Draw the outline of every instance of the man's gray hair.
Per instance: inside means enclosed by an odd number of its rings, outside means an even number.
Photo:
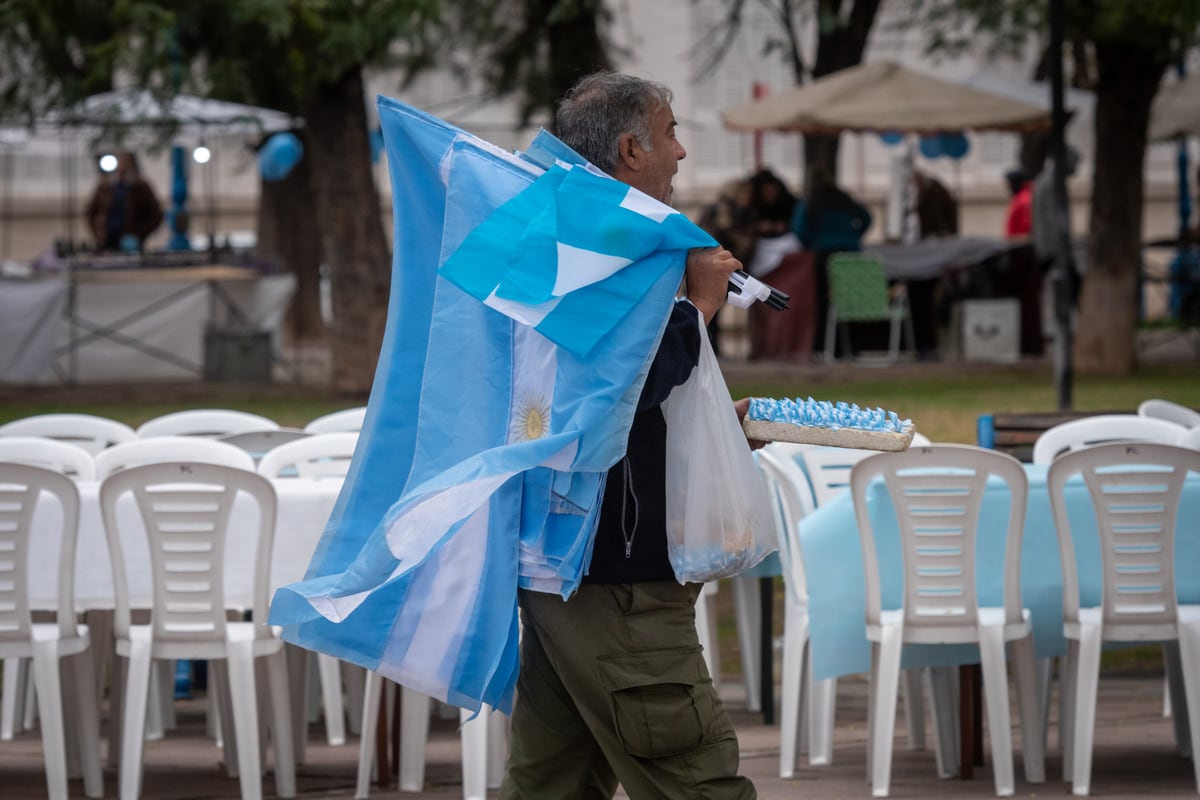
[[[652,149],[652,124],[654,114],[662,107],[671,103],[672,94],[667,87],[659,83],[620,73],[603,71],[591,74],[579,80],[568,92],[556,111],[556,131],[559,138],[597,167],[610,175],[614,174],[619,159],[619,138],[625,134],[632,134],[640,146],[647,151]]]

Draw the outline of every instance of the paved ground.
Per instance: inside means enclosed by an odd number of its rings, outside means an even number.
[[[1171,722],[1161,716],[1161,677],[1109,675],[1102,677],[1092,795],[1108,798],[1183,797],[1197,795],[1191,763],[1175,754]],[[840,681],[833,766],[808,768],[803,760],[794,780],[778,779],[778,726],[763,726],[760,716],[744,712],[739,685],[729,682],[724,691],[742,746],[742,771],[756,782],[760,799],[870,797],[865,778],[865,682],[857,678]],[[203,702],[193,700],[180,702],[180,726],[161,741],[148,743],[145,758],[144,797],[156,800],[239,797],[237,780],[226,777],[220,767],[220,752],[204,735]],[[973,781],[938,780],[932,751],[909,752],[902,728],[898,728],[891,792],[897,798],[955,798],[995,796],[990,766],[977,767]],[[307,761],[298,772],[300,797],[353,798],[358,742],[353,736],[342,748],[325,745],[321,727],[312,725]],[[400,794],[393,788],[373,787],[371,797],[444,798],[462,797],[458,743],[453,723],[435,719],[427,754],[426,791]],[[11,742],[0,743],[0,797],[10,800],[32,800],[46,797],[38,735],[26,732]],[[1017,797],[1070,796],[1069,787],[1058,780],[1062,768],[1056,752],[1048,759],[1047,772],[1052,781],[1040,787],[1023,782],[1017,738]],[[106,797],[116,796],[116,773],[105,769]],[[81,780],[71,782],[72,797],[83,797]],[[266,797],[275,795],[271,777],[263,784]]]

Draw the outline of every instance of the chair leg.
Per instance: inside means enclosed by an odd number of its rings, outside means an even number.
[[[1011,642],[1012,658],[1020,719],[1023,762],[1026,781],[1032,783],[1045,783],[1045,732],[1042,726],[1043,715],[1040,705],[1040,696],[1038,692],[1034,648],[1032,637]]]
[[[1062,781],[1069,783],[1073,782],[1075,758],[1075,712],[1079,664],[1079,641],[1071,639],[1067,639],[1067,655],[1060,663],[1059,743],[1062,754]]]
[[[757,579],[747,575],[737,575],[732,580],[733,599],[746,700],[746,710],[753,713],[761,712],[760,667],[761,608],[759,598]]]
[[[988,728],[993,760],[993,771],[997,796],[1011,796],[1014,792],[1014,777],[1008,689],[1003,631],[1000,626],[980,626],[980,647],[984,694],[987,711]]]
[[[90,648],[70,659],[77,700],[76,716],[74,736],[79,748],[84,782],[85,795],[90,798],[100,798],[104,796],[104,789],[99,750],[99,704],[95,694],[94,662]]]
[[[908,669],[903,671],[903,681],[900,686],[905,709],[906,727],[910,750],[917,751],[925,751],[925,727],[921,669]]]
[[[954,687],[954,675],[957,669],[949,667],[936,667],[923,671],[927,691],[931,699],[935,746],[935,755],[939,778],[945,779],[956,777],[959,771],[958,738],[958,729],[956,709],[957,694]]]
[[[122,717],[122,728],[119,775],[119,795],[122,800],[138,800],[140,789],[147,706],[150,687],[151,660],[150,643],[145,641],[133,641],[127,662]]]
[[[271,698],[271,738],[274,755],[274,768],[277,795],[284,798],[294,798],[296,794],[296,774],[295,749],[292,739],[293,728],[291,720],[291,696],[286,658],[282,650],[265,658],[269,677],[269,691]]]
[[[317,659],[324,713],[327,741],[329,745],[338,746],[345,744],[345,720],[342,690],[340,664],[339,660],[326,654],[318,654]]]
[[[817,681],[812,678],[812,665],[810,656],[807,667],[810,690],[807,705],[809,709],[809,762],[811,766],[832,765],[833,736],[836,708],[837,678],[830,678]]]
[[[806,655],[807,624],[797,618],[803,613],[789,608],[785,613],[784,649],[781,679],[780,746],[780,778],[787,779],[794,777],[795,764],[799,744],[798,740],[801,721],[801,692],[807,660]]]
[[[378,721],[378,712],[383,680],[375,671],[367,671],[365,678],[362,705],[359,756],[356,787],[354,796],[355,800],[368,800],[375,749],[375,738]]]
[[[11,741],[16,733],[20,728],[18,722],[23,716],[23,710],[22,706],[23,694],[19,691],[23,686],[23,659],[15,657],[3,658],[3,668],[2,689],[0,689],[0,741]]]
[[[1078,657],[1079,661],[1074,704],[1074,741],[1073,794],[1078,795],[1089,795],[1094,737],[1094,730],[1101,647],[1100,626],[1082,626]]]
[[[873,656],[871,668],[871,716],[868,735],[870,744],[869,751],[870,777],[873,797],[887,797],[889,792],[892,755],[892,744],[900,674],[900,659],[902,647],[902,629],[897,626],[883,628],[880,642],[872,644]]]
[[[1037,659],[1035,667],[1037,690],[1042,715],[1043,745],[1043,752],[1048,751],[1050,712],[1055,657],[1043,657]],[[1059,744],[1061,750],[1063,748],[1062,735],[1062,709],[1060,703]],[[1065,682],[1060,674],[1060,701],[1065,695]],[[1060,670],[1065,669],[1065,660],[1060,660]]]
[[[229,677],[229,691],[232,703],[234,734],[239,765],[239,778],[242,800],[262,800],[262,772],[259,749],[257,701],[252,650],[252,641],[229,642],[227,662]]]
[[[284,656],[289,677],[290,709],[294,755],[294,764],[305,764],[307,753],[307,740],[309,716],[308,711],[309,692],[312,686],[312,677],[311,664],[312,652],[285,642],[284,649]]]
[[[1192,759],[1194,775],[1198,793],[1200,793],[1200,758],[1196,758],[1196,746],[1200,739],[1200,626],[1193,624],[1180,624],[1179,629],[1180,638],[1178,643],[1181,661],[1183,684],[1182,698],[1185,702],[1189,721],[1189,734],[1192,747]]]
[[[346,698],[346,728],[351,735],[360,735],[362,723],[363,696],[366,671],[363,667],[344,661],[339,665]]]
[[[1183,698],[1185,694],[1184,677],[1181,655],[1181,641],[1171,641],[1164,644],[1165,676],[1164,694],[1168,697],[1176,697]],[[1172,716],[1175,734],[1177,753],[1186,758],[1191,756],[1193,741],[1190,736],[1187,715],[1183,714],[1177,714]]]
[[[502,783],[508,757],[511,730],[509,717],[503,713],[491,712],[488,719],[487,758],[487,786],[488,790],[499,789]]]
[[[710,610],[709,595],[715,590],[715,584],[706,583],[697,600],[695,607],[695,623],[704,661],[715,690],[719,685],[719,663],[718,655],[713,634],[714,626]]]
[[[430,718],[431,698],[427,695],[408,688],[402,688],[400,729],[401,745],[399,771],[399,786],[401,791],[419,792],[424,789],[425,755]]]
[[[43,753],[49,800],[67,800],[68,793],[67,765],[60,668],[56,641],[35,641],[33,645],[32,669],[39,709]]]
[[[460,734],[464,800],[486,800],[487,793],[488,718],[491,713],[491,708],[484,704],[476,715],[468,709],[460,709]]]

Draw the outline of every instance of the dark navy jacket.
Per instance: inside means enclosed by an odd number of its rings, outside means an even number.
[[[680,301],[675,304],[647,376],[630,432],[626,454],[608,473],[593,553],[585,583],[624,583],[675,580],[667,555],[665,515],[665,459],[666,425],[661,406],[673,388],[685,382],[698,362],[700,343],[699,311],[688,301]]]

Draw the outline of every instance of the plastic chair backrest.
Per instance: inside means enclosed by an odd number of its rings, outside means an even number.
[[[359,432],[362,428],[367,410],[365,406],[361,406],[330,413],[314,419],[304,426],[304,430],[309,433]]]
[[[148,464],[183,461],[195,461],[212,464],[218,464],[255,472],[254,458],[244,450],[231,444],[199,437],[181,436],[162,436],[138,440],[110,448],[96,455],[95,460],[96,478],[102,480],[115,473],[125,469]]]
[[[887,282],[882,266],[878,258],[863,253],[849,252],[841,252],[830,255],[827,266],[831,304],[836,308],[838,319],[847,322],[891,319]]]
[[[1020,557],[1027,496],[1027,479],[1019,461],[1006,454],[973,446],[944,444],[873,455],[854,466],[850,480],[858,528],[862,541],[868,624],[879,625],[882,611],[879,563],[867,496],[871,481],[883,477],[896,513],[904,565],[904,624],[907,629],[978,626],[978,602],[976,588],[976,541],[981,503],[989,476],[996,476],[1008,485],[1010,500],[1005,543],[1004,610],[1007,625],[1021,622]]]
[[[219,436],[217,440],[240,448],[248,452],[257,464],[267,452],[282,444],[304,438],[311,435],[302,430],[293,428],[280,428],[276,430],[264,430],[246,431]]]
[[[280,427],[276,422],[268,418],[247,412],[228,409],[192,409],[167,414],[147,421],[137,428],[137,437],[142,438],[162,436],[196,436],[213,438],[233,433],[258,430],[274,430]]]
[[[154,641],[224,641],[226,634],[225,548],[229,535],[246,536],[247,530],[230,531],[232,505],[240,492],[253,498],[259,509],[251,616],[258,625],[260,638],[270,636],[266,621],[269,608],[270,566],[276,515],[276,495],[269,481],[248,470],[217,464],[179,461],[132,467],[107,477],[100,486],[100,505],[112,563],[115,598],[114,631],[119,638],[128,638],[131,623],[130,602],[117,504],[122,496],[132,493],[141,516],[150,554],[153,594],[152,628]]]
[[[1082,474],[1095,513],[1103,568],[1102,623],[1105,627],[1134,625],[1146,630],[1137,638],[1176,638],[1177,598],[1175,588],[1174,544],[1179,501],[1188,470],[1200,473],[1200,451],[1165,444],[1132,442],[1100,445],[1072,452],[1055,460],[1048,469],[1047,485],[1058,537],[1063,574],[1063,612],[1066,623],[1079,623],[1080,599],[1075,545],[1064,495],[1065,485],[1072,476]],[[1120,638],[1120,629],[1107,631],[1104,638]]]
[[[1143,401],[1138,407],[1137,412],[1139,416],[1160,419],[1175,423],[1189,429],[1200,426],[1200,411],[1163,399],[1154,398]]]
[[[0,463],[0,572],[4,577],[0,582],[0,642],[30,642],[32,622],[29,599],[29,556],[33,514],[42,492],[54,497],[60,506],[62,522],[57,575],[57,616],[60,639],[74,638],[78,635],[74,616],[74,574],[80,503],[78,490],[73,481],[58,472],[26,464]]]
[[[848,488],[851,469],[860,461],[874,454],[876,451],[845,448],[825,447],[806,447],[798,452],[812,487],[817,507],[825,505],[843,492]]]
[[[1182,426],[1164,420],[1130,414],[1087,416],[1086,417],[1062,423],[1046,430],[1035,441],[1032,456],[1032,463],[1045,465],[1049,464],[1064,451],[1073,451],[1081,448],[1109,442],[1122,441],[1139,441],[1175,444],[1183,432]]]
[[[63,441],[38,437],[13,436],[0,438],[0,462],[22,464],[41,467],[67,476],[75,480],[91,480],[95,478],[95,464],[92,454],[81,446]]]
[[[757,464],[767,483],[772,501],[779,546],[779,556],[787,579],[786,583],[795,601],[802,603],[807,600],[807,583],[799,537],[799,522],[814,510],[811,490],[807,479],[791,454],[771,444],[755,452]]]
[[[296,476],[308,478],[345,477],[350,467],[360,434],[348,432],[315,434],[280,445],[264,455],[257,468],[260,475],[270,478],[286,477],[289,470],[294,468]]]
[[[83,448],[93,455],[113,445],[136,440],[137,434],[133,428],[121,422],[103,417],[87,414],[64,413],[38,415],[22,418],[0,426],[0,437],[17,436],[31,436],[65,441]]]
[[[1177,442],[1178,446],[1187,448],[1200,450],[1200,424],[1184,432]]]

